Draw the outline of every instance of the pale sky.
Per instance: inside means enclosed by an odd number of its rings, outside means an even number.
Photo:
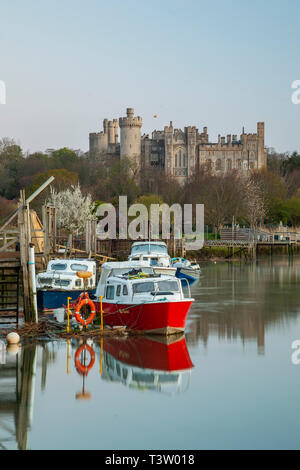
[[[172,120],[175,128],[194,125],[200,129],[207,125],[211,141],[216,141],[218,134],[240,134],[244,125],[246,132],[256,132],[256,121],[266,121],[266,145],[280,151],[299,150],[300,105],[292,104],[292,82],[300,79],[299,47],[300,43],[300,4],[299,0],[154,0],[50,0],[0,0],[0,80],[6,84],[6,104],[0,104],[0,137],[13,137],[26,150],[35,151],[66,146],[75,149],[88,150],[88,133],[102,130],[102,121],[125,115],[126,107],[132,107],[143,119],[142,132],[151,133],[155,128],[161,129]]]

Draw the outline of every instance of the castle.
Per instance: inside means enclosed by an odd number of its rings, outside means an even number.
[[[155,167],[163,169],[167,175],[176,178],[180,183],[184,183],[201,166],[207,170],[216,173],[221,173],[235,169],[242,172],[267,167],[267,150],[264,145],[264,122],[257,122],[257,133],[251,134],[245,133],[244,128],[239,138],[235,135],[227,135],[227,139],[219,135],[217,143],[210,142],[206,126],[201,134],[195,126],[187,126],[182,130],[173,128],[172,122],[161,131],[153,130],[151,139],[147,134],[141,135],[142,117],[134,116],[133,108],[128,108],[126,117],[111,120],[103,119],[103,131],[98,133],[90,133],[89,138],[89,147],[90,155],[101,160],[108,157],[127,158],[139,169]],[[120,127],[120,144],[118,140],[118,131]]]

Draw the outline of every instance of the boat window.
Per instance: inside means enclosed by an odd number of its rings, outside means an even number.
[[[166,291],[177,292],[179,291],[179,286],[177,281],[162,280],[164,281],[158,281],[158,290],[166,292]]]
[[[143,253],[162,253],[167,254],[168,252],[167,247],[163,245],[162,245],[143,244],[143,245],[132,246],[131,254],[136,255],[134,254]]]
[[[114,290],[115,290],[114,286],[107,286],[106,291],[106,298],[111,300],[114,299]]]
[[[39,278],[38,281],[40,284],[50,284],[51,286],[52,282],[52,278]]]
[[[154,383],[154,377],[155,379],[154,373],[153,373],[134,372],[133,372],[132,376],[132,380],[137,382],[140,383]]]
[[[123,295],[126,296],[128,295],[128,289],[126,285],[124,285],[123,288]]]
[[[78,264],[79,263],[75,263],[71,264],[71,269],[74,271],[88,271],[88,265]]]
[[[76,280],[75,282],[75,286],[78,287],[82,286],[81,285],[81,280]]]
[[[56,286],[65,287],[69,286],[69,285],[71,281],[69,280],[57,279],[56,278],[55,283]]]
[[[67,268],[67,264],[66,263],[62,264],[64,263],[56,263],[58,264],[54,264],[51,266],[51,270],[56,271],[62,271],[66,269]]]
[[[121,285],[118,285],[116,291],[116,296],[120,296],[121,292]]]
[[[150,265],[153,266],[157,266],[158,264],[158,259],[156,258],[152,258],[150,261]]]
[[[179,379],[179,375],[177,374],[159,374],[158,378],[158,382],[162,384],[167,383],[177,383]]]
[[[134,294],[141,293],[151,292],[155,291],[154,282],[143,282],[141,283],[137,283],[133,284],[133,292]]]

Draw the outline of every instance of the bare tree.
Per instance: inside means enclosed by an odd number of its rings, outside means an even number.
[[[261,220],[263,220],[266,215],[266,205],[264,195],[264,191],[261,182],[250,176],[244,178],[245,204],[245,214],[250,224],[251,228],[255,229],[258,225]]]

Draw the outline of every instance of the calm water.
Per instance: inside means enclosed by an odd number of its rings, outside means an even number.
[[[90,344],[95,352],[95,363],[85,378],[75,367],[74,356],[80,346],[79,342],[55,342],[24,345],[18,350],[0,354],[0,373],[0,447],[10,449],[239,449],[300,449],[300,365],[293,365],[291,344],[300,337],[300,259],[288,260],[279,257],[260,261],[252,265],[219,263],[203,265],[201,283],[191,290],[196,301],[190,313],[185,338],[166,344],[148,339],[112,339]]]

